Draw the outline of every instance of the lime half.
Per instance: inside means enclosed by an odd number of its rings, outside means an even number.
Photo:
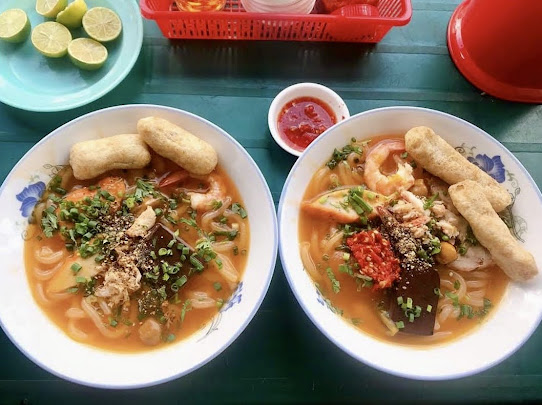
[[[85,70],[96,70],[103,66],[107,59],[108,55],[107,49],[100,43],[92,39],[86,38],[79,38],[72,41],[71,42],[68,47],[68,53],[72,62],[78,67]]]
[[[30,31],[30,22],[25,12],[20,9],[9,9],[0,14],[0,39],[14,43],[22,42],[27,38]]]
[[[64,26],[56,22],[45,22],[35,27],[32,32],[31,39],[32,43],[37,50],[45,56],[53,58],[58,58],[64,56],[67,52],[68,46],[72,39],[70,31]]]
[[[95,40],[102,42],[107,42],[115,40],[120,34],[122,30],[122,23],[118,15],[110,9],[103,7],[95,7],[87,11],[83,18],[82,24],[84,29],[89,36]]]
[[[76,0],[70,4],[62,11],[57,15],[56,21],[71,29],[73,29],[81,27],[83,17],[87,11],[87,6],[84,0]]]
[[[55,18],[59,12],[65,9],[68,3],[68,0],[36,0],[36,9],[37,13],[45,17],[51,18]]]

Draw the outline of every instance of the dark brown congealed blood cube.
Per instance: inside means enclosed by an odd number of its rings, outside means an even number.
[[[440,278],[438,272],[432,268],[421,269],[420,268],[409,271],[403,271],[400,278],[391,289],[389,311],[391,319],[395,322],[403,321],[404,327],[400,331],[404,333],[420,335],[432,335],[433,333],[436,315],[439,296],[436,290],[440,284]],[[404,310],[398,302],[398,297],[403,297],[399,301],[406,303],[409,297],[412,301],[412,310]],[[408,314],[415,312],[416,306],[420,307],[419,317],[415,317],[411,323]]]

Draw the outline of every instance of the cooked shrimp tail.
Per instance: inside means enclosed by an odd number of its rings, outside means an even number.
[[[405,148],[404,140],[393,140],[391,141],[383,141],[377,144],[367,155],[364,175],[364,179],[367,185],[371,189],[387,196],[392,194],[397,191],[410,188],[414,183],[415,180],[412,174],[413,169],[411,165],[405,162],[397,156],[397,153],[404,152]],[[392,154],[397,165],[397,169],[395,173],[387,175],[382,172],[382,167],[390,155]]]
[[[209,185],[209,189],[207,193],[202,193],[192,192],[188,193],[190,197],[192,209],[199,210],[206,210],[210,208],[214,202],[223,202],[226,196],[226,188],[225,184],[221,181],[219,177],[213,175],[209,175],[207,179]]]

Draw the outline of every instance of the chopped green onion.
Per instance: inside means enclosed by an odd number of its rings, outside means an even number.
[[[204,265],[193,255],[191,255],[190,258],[190,263],[195,267],[197,271],[201,271],[204,269]]]
[[[168,255],[168,249],[164,248],[160,248],[158,252],[159,257],[160,256],[164,256]]]
[[[399,329],[403,329],[405,326],[404,327],[404,322],[402,321],[397,321],[399,322],[395,322],[396,327]]]
[[[171,289],[175,292],[177,292],[181,286],[182,287],[188,280],[188,279],[186,275],[183,275],[175,281],[171,286]]]
[[[454,307],[456,307],[459,305],[458,296],[458,295],[449,291],[445,293],[445,296],[451,299],[453,303]]]
[[[222,286],[220,282],[217,282],[213,283],[213,288],[217,291],[218,291],[222,290]]]
[[[77,274],[82,268],[82,267],[79,263],[75,262],[70,267],[74,274]]]

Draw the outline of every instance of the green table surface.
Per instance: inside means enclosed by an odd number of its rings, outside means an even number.
[[[202,41],[167,41],[152,21],[145,21],[145,39],[140,57],[131,74],[110,94],[85,107],[62,113],[31,113],[0,105],[0,178],[4,178],[22,155],[46,134],[69,120],[98,109],[121,104],[140,103],[162,104],[193,112],[219,125],[241,142],[257,162],[266,177],[276,203],[294,158],[275,145],[267,129],[267,111],[272,99],[281,89],[293,83],[305,81],[319,82],[334,89],[345,99],[352,114],[378,107],[404,105],[434,108],[466,119],[490,133],[513,152],[532,174],[538,185],[542,185],[542,106],[505,102],[486,96],[469,84],[456,69],[449,56],[446,44],[446,24],[460,0],[413,0],[414,14],[409,26],[393,29],[378,45],[315,43]],[[258,313],[243,333],[223,354],[190,375],[156,387],[127,391],[106,391],[79,386],[59,379],[31,363],[0,330],[0,403],[16,404],[67,403],[87,404],[117,402],[141,403],[278,402],[413,402],[538,401],[542,400],[542,362],[539,355],[542,344],[541,327],[516,354],[492,369],[475,376],[449,382],[420,382],[394,377],[375,370],[349,357],[324,337],[304,314],[288,287],[281,265],[277,263],[269,291]]]

